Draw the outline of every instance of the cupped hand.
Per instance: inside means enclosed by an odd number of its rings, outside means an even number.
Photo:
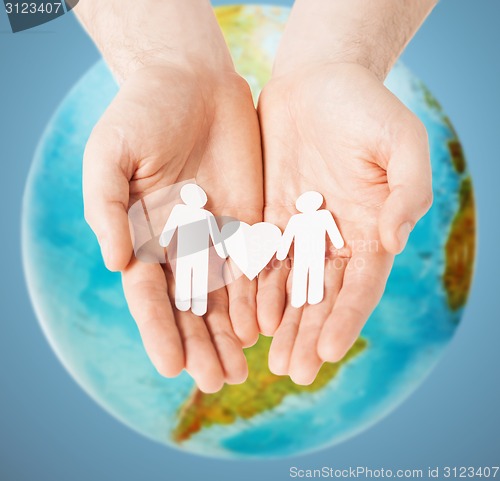
[[[274,78],[263,91],[258,108],[262,132],[265,187],[265,220],[276,223],[283,231],[291,215],[296,214],[295,201],[305,191],[313,190],[321,193],[325,200],[324,208],[332,212],[346,244],[344,248],[337,251],[327,242],[325,277],[325,295],[322,303],[295,308],[290,305],[291,278],[289,264],[273,262],[260,276],[257,300],[260,329],[265,335],[274,335],[269,360],[271,370],[278,375],[288,374],[298,384],[310,384],[324,361],[340,361],[358,337],[363,326],[382,296],[392,265],[394,256],[402,251],[415,224],[429,208],[432,202],[431,173],[426,130],[421,122],[367,69],[355,64],[322,63],[299,71],[295,70]]]
[[[231,216],[252,224],[261,220],[263,202],[260,139],[258,120],[248,85],[233,70],[222,70],[216,73],[191,65],[187,68],[176,65],[161,65],[140,69],[125,81],[117,95],[94,129],[87,145],[84,160],[84,188],[85,216],[98,238],[106,265],[110,270],[122,272],[124,290],[132,314],[136,321],[148,354],[158,371],[167,377],[176,376],[184,367],[192,376],[202,391],[215,392],[225,383],[241,383],[247,378],[247,368],[242,346],[252,345],[258,337],[255,300],[257,284],[242,277],[235,282],[210,294],[207,314],[202,318],[188,312],[180,312],[173,307],[172,275],[159,264],[144,264],[133,255],[127,212],[130,205],[151,193],[180,181],[194,178],[207,192],[209,202],[206,207],[215,215]]]

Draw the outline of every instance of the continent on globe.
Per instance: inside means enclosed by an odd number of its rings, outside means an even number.
[[[367,346],[367,341],[362,338],[358,339],[343,360],[337,363],[326,363],[321,369],[315,381],[310,386],[301,386],[296,384],[287,376],[277,376],[268,369],[268,354],[271,343],[271,338],[261,336],[256,345],[245,351],[249,369],[249,376],[245,383],[238,385],[225,385],[222,390],[214,394],[206,394],[195,388],[193,393],[181,409],[178,419],[178,423],[172,434],[173,439],[178,443],[185,441],[203,429],[216,424],[226,425],[235,422],[238,418],[247,419],[251,418],[279,406],[286,396],[315,392],[326,386],[337,374],[342,366],[361,353]]]
[[[443,281],[448,298],[448,303],[451,309],[456,310],[464,306],[466,302],[472,281],[475,255],[476,225],[474,192],[471,178],[467,171],[467,167],[462,147],[455,130],[447,116],[445,116],[445,120],[454,137],[447,142],[454,169],[461,177],[459,196],[459,206],[451,226],[450,233],[445,247],[446,251],[446,266]]]
[[[474,265],[476,242],[476,219],[474,194],[471,175],[467,173],[467,165],[463,149],[456,131],[449,118],[444,112],[440,104],[425,85],[420,82],[420,87],[423,93],[424,100],[428,107],[439,115],[453,136],[447,141],[447,145],[452,165],[455,171],[460,177],[459,199],[458,208],[451,225],[449,235],[445,245],[445,270],[443,276],[443,283],[450,309],[457,310],[461,308],[466,304],[472,281]]]
[[[472,180],[470,176],[465,176],[461,181],[459,195],[459,206],[452,223],[449,236],[445,246],[446,254],[446,264],[443,279],[444,286],[446,291],[449,305],[451,309],[456,310],[464,306],[466,302],[470,288],[473,274],[475,251],[475,208],[474,195],[472,185]]]

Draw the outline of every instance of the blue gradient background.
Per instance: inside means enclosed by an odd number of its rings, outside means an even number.
[[[338,446],[306,456],[275,461],[224,462],[199,458],[163,447],[137,435],[104,412],[74,383],[50,350],[35,319],[24,284],[20,252],[20,216],[24,184],[37,143],[50,116],[75,81],[96,61],[99,55],[71,14],[30,31],[12,35],[4,12],[0,12],[0,142],[2,221],[1,227],[0,334],[0,481],[129,481],[141,479],[177,481],[286,480],[290,465],[312,468],[326,465],[340,467],[363,465],[373,468],[425,468],[432,465],[500,465],[500,348],[499,242],[500,120],[500,1],[443,0],[403,55],[404,61],[430,88],[452,120],[463,143],[475,183],[480,225],[479,253],[473,291],[460,328],[441,362],[421,387],[401,407],[371,429]],[[286,6],[292,2],[275,2]]]

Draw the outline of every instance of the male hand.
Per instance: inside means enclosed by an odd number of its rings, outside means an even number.
[[[265,220],[276,224],[283,230],[291,215],[296,214],[295,201],[304,191],[316,190],[326,198],[324,208],[331,210],[347,246],[337,252],[328,242],[325,276],[325,297],[321,303],[297,309],[290,306],[291,274],[285,263],[279,268],[269,268],[259,276],[258,315],[261,331],[266,335],[274,335],[269,360],[271,370],[278,375],[289,374],[297,384],[311,384],[324,361],[338,362],[343,357],[355,341],[370,314],[381,298],[395,255],[403,250],[411,230],[420,217],[425,214],[432,202],[431,175],[426,130],[419,120],[396,98],[370,70],[354,63],[321,62],[302,69],[294,69],[275,77],[263,91],[259,103],[265,171]]]
[[[218,391],[224,383],[242,383],[247,377],[247,368],[242,346],[252,345],[258,337],[255,300],[257,284],[242,277],[235,282],[210,294],[207,314],[202,318],[188,312],[180,312],[173,307],[173,280],[171,272],[158,264],[147,264],[135,258],[132,251],[127,212],[130,205],[151,193],[180,181],[194,178],[206,191],[209,201],[206,208],[214,214],[231,216],[252,224],[262,219],[262,184],[260,138],[257,116],[248,86],[231,68],[215,71],[196,65],[165,64],[139,69],[125,80],[118,94],[95,128],[88,142],[84,160],[84,193],[86,218],[97,235],[107,267],[115,271],[122,271],[124,291],[132,314],[136,321],[149,356],[160,373],[168,377],[175,376],[184,368],[192,375],[201,390],[208,392]]]

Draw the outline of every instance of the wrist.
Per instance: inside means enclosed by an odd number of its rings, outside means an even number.
[[[189,68],[216,71],[234,71],[232,60],[212,9],[208,0],[165,0],[161,2],[150,0],[109,0],[105,2],[98,0],[87,0],[78,5],[75,10],[80,20],[99,49],[116,78],[121,83],[138,70],[147,67],[175,66],[181,68]]]
[[[343,48],[340,45],[337,51],[329,50],[326,52],[316,51],[314,55],[287,55],[286,50],[282,51],[282,55],[277,56],[273,70],[272,77],[277,78],[288,75],[301,74],[314,71],[318,69],[342,69],[351,67],[356,68],[361,68],[368,71],[383,83],[394,61],[379,57],[374,60],[367,50],[359,49],[354,50],[347,47]]]
[[[437,2],[437,0],[380,0],[376,2],[369,0],[296,0],[276,57],[273,74],[279,76],[295,70],[298,71],[311,65],[326,63],[355,64],[370,70],[380,80],[384,79],[403,50]]]
[[[177,49],[149,47],[145,44],[143,49],[129,50],[122,52],[119,50],[114,50],[108,53],[103,49],[103,56],[116,78],[120,84],[138,72],[145,69],[174,69],[178,71],[183,71],[199,77],[214,77],[235,71],[231,59],[215,58],[213,55],[210,62],[206,60],[207,53],[197,52],[191,47],[185,49],[181,47]],[[207,52],[206,48],[203,52]]]

